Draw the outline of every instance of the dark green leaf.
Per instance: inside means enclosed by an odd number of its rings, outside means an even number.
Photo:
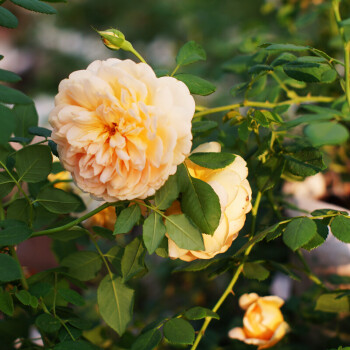
[[[14,309],[13,300],[11,295],[9,292],[5,291],[1,288],[0,289],[0,311],[4,313],[9,316],[12,316],[14,311]]]
[[[134,204],[122,210],[120,214],[119,214],[115,223],[113,234],[115,235],[117,234],[121,234],[128,233],[136,224],[139,220],[141,216],[141,210],[138,204]]]
[[[199,230],[191,222],[183,213],[179,215],[172,215],[168,216],[165,223],[167,231],[171,239],[176,243],[178,247],[185,249],[194,250],[203,250],[204,248],[203,237]]]
[[[332,232],[335,237],[341,241],[346,243],[350,243],[350,218],[340,215],[335,217],[331,223],[330,227]]]
[[[28,228],[26,224],[20,221],[12,220],[7,220],[1,222],[0,226],[5,228],[0,231],[0,246],[15,245],[25,240],[31,236],[32,230]]]
[[[11,256],[4,254],[0,253],[0,281],[3,282],[8,282],[17,280],[21,278],[21,274],[19,265],[18,264]]]
[[[344,143],[348,140],[349,136],[349,132],[347,128],[343,125],[332,122],[321,122],[319,123],[311,124],[306,126],[304,130],[305,136],[310,140],[311,144],[315,147],[326,145],[340,145]]]
[[[35,296],[33,296],[27,291],[26,290],[22,290],[20,291],[15,293],[16,296],[19,301],[24,305],[29,306],[31,304],[32,298],[33,297],[35,298]]]
[[[39,127],[33,126],[28,128],[28,132],[33,135],[35,135],[47,138],[51,136],[52,131],[46,128],[42,127]]]
[[[122,275],[121,265],[121,261],[124,254],[124,248],[121,247],[117,245],[116,245],[110,249],[105,256],[113,266],[115,269],[118,275]]]
[[[16,152],[16,169],[19,177],[18,182],[23,181],[34,183],[45,180],[51,171],[52,157],[50,150],[47,146],[41,145],[33,145],[24,148]]]
[[[38,122],[38,115],[35,107],[33,103],[25,105],[16,105],[12,110],[14,114],[16,123],[14,124],[16,125],[14,133],[17,137],[29,138],[30,141],[33,137],[28,131],[29,127],[37,126]]]
[[[291,44],[264,44],[262,47],[269,51],[304,51],[309,50],[309,47],[307,46],[303,46]]]
[[[66,289],[58,289],[58,291],[57,291],[60,296],[68,302],[74,305],[78,306],[82,306],[85,304],[85,300],[84,299],[80,294],[73,290],[64,288]]]
[[[125,282],[132,278],[141,272],[145,269],[144,259],[146,251],[143,245],[141,237],[137,237],[125,247],[123,256],[121,262],[121,267],[123,279],[123,282]]]
[[[21,81],[21,77],[14,73],[10,71],[6,70],[0,69],[0,81],[12,83],[15,83]],[[1,7],[0,8],[0,26],[1,24],[1,10],[7,10]],[[9,10],[8,12],[10,13]]]
[[[174,318],[166,322],[163,329],[164,335],[168,342],[172,344],[179,344],[184,345],[193,344],[195,337],[195,332],[191,324],[187,321],[183,319],[178,318]]]
[[[87,230],[79,226],[75,226],[71,228],[70,229],[57,232],[50,235],[53,239],[58,240],[63,242],[67,242],[78,238],[83,236],[87,234],[88,232]]]
[[[60,329],[61,325],[60,321],[54,317],[49,314],[43,313],[36,318],[35,323],[38,328],[43,331],[47,333],[54,333]]]
[[[30,211],[31,213],[30,205],[27,200],[27,199],[23,198],[19,198],[10,204],[7,210],[7,219],[9,219],[21,221],[26,223],[29,224],[30,220]]]
[[[70,213],[75,211],[79,207],[80,203],[76,196],[59,189],[47,187],[40,191],[37,197],[37,202],[41,204],[44,208],[53,213],[60,214]]]
[[[181,47],[176,57],[176,61],[177,65],[181,66],[186,65],[202,60],[206,60],[206,54],[202,46],[193,41],[189,41]]]
[[[275,59],[271,64],[274,68],[275,67],[286,64],[287,63],[293,61],[298,58],[296,56],[290,53],[286,52],[284,52]]]
[[[11,0],[13,3],[28,10],[41,13],[48,14],[56,14],[57,12],[53,7],[41,1],[37,0]]]
[[[122,279],[115,276],[111,277],[107,275],[100,284],[98,288],[97,295],[99,310],[106,323],[120,335],[124,333],[127,325],[130,321],[132,317],[133,306],[134,302],[134,291],[122,283]]]
[[[302,124],[307,123],[309,124],[314,123],[312,124],[317,123],[321,121],[325,121],[333,119],[334,116],[330,114],[306,114],[294,119],[287,122],[282,126],[282,129],[288,129],[296,126]]]
[[[1,172],[0,175],[0,197],[3,198],[10,193],[13,188],[15,184],[11,177],[6,173],[5,172]]]
[[[185,311],[184,315],[187,319],[192,320],[197,320],[209,317],[216,319],[220,319],[219,315],[211,310],[203,307],[194,307],[190,309],[186,311]]]
[[[143,237],[144,243],[149,253],[149,254],[153,254],[160,244],[164,237],[166,232],[166,228],[164,224],[161,216],[156,212],[152,212],[145,220],[143,226]]]
[[[9,28],[16,28],[18,25],[18,21],[15,15],[14,15],[8,10],[2,7],[0,7],[0,26],[6,27]]]
[[[168,209],[171,205],[177,198],[179,194],[179,188],[176,175],[171,175],[162,187],[156,192],[155,197],[155,203],[158,209],[163,210],[164,210]]]
[[[12,88],[8,87],[9,86],[0,85],[0,102],[3,102],[9,104],[32,104],[33,102],[30,98],[21,92]]]
[[[317,233],[317,227],[314,221],[308,218],[298,218],[291,221],[287,226],[283,234],[283,239],[284,243],[294,251],[300,248],[311,240]]]
[[[216,260],[215,259],[212,259],[208,260],[195,260],[184,265],[177,267],[173,270],[174,274],[176,272],[194,272],[201,271],[206,269],[210,266],[216,262]]]
[[[232,163],[233,163],[236,158],[236,155],[229,153],[219,152],[221,153],[213,152],[198,152],[190,155],[189,158],[192,162],[200,166],[211,169],[221,169],[226,167]]]
[[[248,73],[253,74],[258,74],[264,72],[272,71],[275,69],[272,66],[263,64],[259,64],[252,66],[248,71]]]
[[[200,95],[205,96],[214,93],[216,90],[216,86],[211,83],[210,82],[199,77],[191,74],[187,74],[183,73],[184,74],[178,74],[174,76],[177,79],[185,83],[192,94]]]
[[[245,92],[249,85],[248,83],[241,83],[234,85],[230,90],[230,94],[234,97]]]
[[[323,224],[321,220],[315,220],[315,221],[317,228],[317,232],[316,234],[307,244],[303,245],[303,248],[309,250],[309,251],[314,249],[316,248],[324,243],[328,235],[328,226]]]
[[[72,277],[76,278],[81,281],[85,281],[93,279],[97,274],[100,270],[102,266],[102,261],[100,257],[97,253],[89,251],[79,251],[71,254],[62,260],[61,265],[69,268],[68,272]]]
[[[218,123],[214,121],[207,120],[203,120],[201,121],[193,122],[192,125],[192,133],[196,133],[205,132],[214,129],[218,126]]]
[[[159,330],[157,329],[152,329],[140,335],[133,344],[131,348],[131,350],[152,350],[156,348],[159,344],[162,338],[162,336]]]
[[[262,192],[273,188],[280,180],[282,171],[283,171],[284,160],[280,158],[275,157],[271,157],[264,163],[259,163],[256,170],[257,185]]]
[[[350,310],[349,298],[347,297],[337,298],[339,294],[340,293],[330,293],[328,294],[324,294],[320,296],[317,300],[315,309],[319,311],[334,313],[343,312],[349,312]]]
[[[270,274],[270,272],[264,267],[259,263],[251,262],[253,263],[245,263],[243,268],[243,272],[246,278],[251,279],[256,279],[260,281],[262,281],[268,278]]]

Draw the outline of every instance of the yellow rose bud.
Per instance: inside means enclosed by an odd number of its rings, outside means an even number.
[[[289,329],[288,325],[284,320],[283,316],[280,309],[284,303],[283,299],[276,296],[271,296],[261,297],[255,293],[251,293],[242,295],[239,300],[239,304],[242,309],[246,310],[243,320],[243,328],[237,327],[232,329],[229,333],[229,337],[233,339],[237,339],[249,344],[258,346],[258,350],[270,348],[282,339]]]
[[[248,171],[246,163],[240,156],[237,156],[233,163],[222,169],[210,169],[199,166],[188,160],[185,161],[189,171],[192,176],[208,183],[214,190],[219,198],[221,209],[221,216],[219,225],[213,235],[203,234],[203,239],[205,248],[204,251],[198,251],[182,249],[177,246],[174,241],[168,238],[168,245],[169,257],[173,259],[178,258],[185,261],[191,261],[197,259],[209,259],[220,253],[224,253],[229,248],[243,226],[245,222],[246,214],[251,210],[251,189],[247,179]],[[216,142],[202,144],[192,152],[220,152],[221,148],[220,144]],[[181,213],[180,202],[175,202],[167,211],[167,215],[177,214]]]
[[[118,30],[114,29],[109,29],[105,31],[98,31],[105,46],[110,49],[113,50],[117,50],[122,49],[126,51],[132,51],[132,47],[131,43],[125,40],[125,37],[123,33]]]

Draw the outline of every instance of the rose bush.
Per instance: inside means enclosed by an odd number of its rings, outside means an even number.
[[[137,64],[130,60],[109,59],[105,61],[96,61],[89,65],[87,69],[75,72],[59,84],[59,92],[55,99],[56,108],[50,113],[50,122],[53,128],[52,139],[57,143],[60,159],[66,170],[70,171],[76,183],[81,189],[107,201],[126,200],[137,198],[142,199],[154,194],[164,183],[169,176],[175,173],[177,165],[183,162],[190,151],[192,142],[191,123],[195,106],[194,101],[185,84],[171,77],[157,78],[154,72],[147,64],[141,63]]]

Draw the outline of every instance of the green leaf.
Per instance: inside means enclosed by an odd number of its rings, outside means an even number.
[[[261,46],[265,48],[265,50],[270,51],[305,51],[310,49],[310,47],[291,44],[265,44]]]
[[[60,288],[62,289],[58,289],[57,293],[65,300],[70,303],[77,306],[82,306],[85,304],[85,300],[84,299],[80,294],[73,290],[65,288]]]
[[[49,314],[45,313],[43,313],[37,317],[35,321],[35,325],[41,330],[47,333],[53,333],[57,332],[61,327],[61,324],[59,320]]]
[[[250,55],[240,55],[242,56],[237,56],[233,58],[227,62],[222,66],[225,71],[229,71],[235,73],[242,73],[246,71],[251,62],[252,56]]]
[[[52,157],[51,152],[48,146],[40,145],[32,145],[24,148],[16,152],[16,169],[19,177],[18,182],[24,181],[26,182],[35,183],[40,181],[45,180],[51,171]]]
[[[0,254],[0,281],[3,282],[9,282],[17,280],[21,278],[21,274],[19,265],[18,264],[11,256],[1,253]]]
[[[19,301],[24,305],[29,306],[31,304],[32,298],[32,297],[36,298],[35,297],[31,295],[28,291],[24,290],[22,290],[20,291],[15,293],[16,296]]]
[[[28,228],[26,224],[20,221],[12,220],[5,220],[7,221],[2,221],[0,224],[1,227],[5,227],[0,232],[0,246],[15,245],[25,240],[31,236],[32,230]]]
[[[271,157],[264,163],[259,162],[259,163],[256,169],[256,174],[257,184],[261,192],[263,192],[273,188],[280,180],[283,169],[284,161],[283,159],[275,157]]]
[[[71,254],[66,257],[62,260],[61,265],[68,267],[68,274],[73,277],[81,281],[87,281],[93,279],[97,274],[100,270],[102,266],[102,261],[100,257],[97,253],[89,251],[80,251]]]
[[[249,124],[250,124],[248,120],[246,119],[239,125],[238,130],[238,135],[241,140],[245,142],[247,142],[248,141],[251,130],[249,128]]]
[[[6,27],[9,28],[16,28],[18,25],[18,21],[15,15],[14,15],[8,10],[2,7],[0,7],[0,26]]]
[[[5,291],[1,288],[0,289],[0,311],[4,313],[9,316],[12,316],[14,312],[14,308],[13,301],[11,294],[9,292]]]
[[[269,270],[268,270],[259,263],[253,262],[247,262],[249,263],[245,263],[243,268],[243,272],[246,278],[251,279],[257,279],[258,281],[262,281],[268,278],[270,274]]]
[[[67,340],[69,341],[65,341],[58,344],[54,347],[54,350],[98,350],[99,348],[90,343],[87,342],[83,340],[78,340],[72,341],[74,340]],[[67,339],[71,339],[71,338],[68,334],[69,338]],[[73,336],[74,336],[73,332],[71,332]]]
[[[73,212],[80,206],[80,202],[78,198],[72,194],[66,192],[60,189],[47,187],[47,188],[42,189],[39,193],[37,197],[37,202],[41,204],[44,208],[53,213],[58,214],[64,214]]]
[[[275,70],[274,69],[272,66],[264,64],[258,64],[253,66],[248,70],[249,75],[250,74],[257,74],[266,72],[271,71]]]
[[[211,83],[210,82],[192,74],[182,73],[183,74],[178,74],[174,76],[177,79],[181,81],[186,84],[192,95],[193,94],[205,96],[209,95],[215,92],[216,90],[216,86]]]
[[[47,14],[55,14],[58,12],[53,7],[41,1],[37,0],[11,0],[11,2],[19,6],[31,11]]]
[[[331,223],[330,227],[333,234],[337,239],[345,243],[350,243],[350,218],[341,215],[335,217]]]
[[[97,295],[99,310],[105,322],[121,336],[125,331],[127,324],[131,321],[134,301],[134,291],[125,285],[122,280],[114,275],[111,277],[107,275],[100,284],[98,288]]]
[[[283,121],[281,117],[276,113],[271,111],[265,110],[256,110],[254,114],[254,118],[263,126],[267,127],[272,123],[280,124],[284,122]]]
[[[162,187],[156,192],[155,197],[155,203],[157,208],[161,210],[165,210],[169,208],[171,205],[177,198],[179,194],[179,188],[176,175],[171,175]]]
[[[319,172],[323,170],[325,166],[322,159],[322,153],[318,150],[314,148],[310,147],[306,147],[306,148],[285,154],[282,156],[287,160],[285,170],[287,170],[294,175],[304,177],[314,175]]]
[[[190,309],[186,311],[185,311],[184,315],[187,319],[192,320],[197,320],[202,319],[208,317],[214,318],[219,320],[220,318],[218,314],[207,308],[201,307],[194,307]]]
[[[178,247],[185,249],[194,250],[204,250],[204,246],[202,234],[200,232],[183,213],[179,215],[172,215],[168,216],[165,223],[167,231],[171,239],[176,243]]]
[[[229,153],[219,152],[221,153],[213,152],[198,152],[190,155],[189,158],[192,162],[200,166],[211,169],[220,169],[224,168],[233,163],[236,158],[236,155]]]
[[[233,86],[230,90],[230,94],[234,97],[236,97],[238,95],[242,94],[246,91],[250,84],[242,82],[244,83],[239,83]]]
[[[221,215],[221,209],[219,199],[217,195],[211,186],[203,181],[192,177],[191,177],[186,170],[186,174],[183,178],[184,188],[181,189],[182,193],[181,207],[182,211],[190,217],[203,233],[212,234],[214,233],[219,223]]]
[[[0,102],[6,103],[9,104],[32,104],[33,102],[30,98],[21,92],[12,88],[8,87],[9,86],[0,85]]]
[[[316,304],[315,310],[326,312],[334,313],[343,312],[349,312],[350,310],[350,305],[349,298],[347,297],[338,298],[339,293],[327,293],[329,294],[324,294],[318,297]]]
[[[206,269],[210,266],[216,262],[216,260],[215,259],[212,259],[208,260],[195,260],[193,261],[177,267],[173,270],[174,273],[181,272],[194,272],[201,271]]]
[[[162,335],[158,329],[152,329],[140,335],[132,345],[131,350],[152,350],[156,348],[159,344],[162,338]]]
[[[218,126],[218,123],[214,121],[207,120],[203,120],[201,121],[197,121],[192,123],[192,133],[196,133],[205,132],[214,129]]]
[[[301,278],[296,274],[289,268],[286,265],[282,264],[272,261],[268,262],[272,265],[272,267],[288,276],[292,279],[296,280],[297,281],[301,281]]]
[[[115,269],[118,275],[122,275],[121,266],[121,261],[124,254],[124,248],[121,247],[117,245],[116,245],[110,249],[105,256],[113,266]]]
[[[315,236],[307,243],[303,246],[303,248],[310,251],[318,247],[324,243],[328,235],[328,226],[323,224],[321,220],[316,220],[314,221],[316,224],[317,228],[317,232]]]
[[[21,77],[14,73],[10,71],[6,70],[0,69],[0,81],[12,83],[16,83],[20,81],[21,81]],[[1,16],[1,10],[5,9],[1,7],[0,8],[0,18]],[[1,22],[1,17],[0,19],[0,24]]]
[[[206,60],[206,54],[202,46],[193,41],[189,41],[181,47],[176,57],[176,61],[177,65],[181,66],[186,65],[202,60]]]
[[[5,172],[1,172],[0,175],[0,197],[3,198],[10,193],[13,188],[15,184],[11,177],[6,173]]]
[[[30,205],[26,199],[24,198],[19,198],[10,204],[7,210],[7,219],[9,219],[21,221],[26,223],[29,224],[30,220]]]
[[[195,332],[191,324],[187,321],[183,319],[179,318],[175,318],[166,322],[163,329],[164,336],[169,343],[173,344],[186,345],[193,344],[195,337]]]
[[[287,226],[283,234],[283,239],[284,243],[294,251],[300,248],[311,240],[317,233],[317,227],[314,221],[308,218],[299,218],[297,219],[293,219]]]
[[[275,67],[286,64],[287,63],[293,61],[298,58],[296,56],[292,54],[287,52],[284,52],[278,56],[271,64],[274,68]]]
[[[139,220],[141,216],[141,210],[138,204],[134,204],[122,210],[120,214],[119,214],[115,223],[113,234],[113,235],[120,234],[128,233],[136,224]]]
[[[143,240],[146,247],[149,253],[149,254],[153,254],[160,244],[165,236],[166,230],[162,217],[156,212],[152,212],[145,220],[143,226]]]
[[[76,239],[85,235],[89,232],[85,229],[79,226],[75,226],[71,228],[70,229],[57,232],[50,234],[50,237],[54,239],[59,241],[66,242]]]
[[[141,237],[137,237],[125,247],[123,256],[121,262],[121,268],[123,279],[123,283],[134,277],[145,269],[144,259],[146,251],[143,245]]]
[[[15,122],[16,127],[15,128],[14,133],[16,137],[22,137],[31,139],[34,137],[28,131],[30,127],[35,127],[38,123],[38,115],[35,107],[33,103],[25,105],[17,105],[11,110],[13,111],[16,123]]]
[[[51,136],[52,132],[52,131],[46,128],[42,127],[33,126],[28,128],[28,132],[33,135],[35,135],[47,138]]]
[[[311,144],[315,147],[326,145],[340,145],[344,143],[348,140],[349,136],[349,132],[347,128],[341,124],[336,123],[332,122],[322,122],[318,123],[312,124],[306,126],[304,130],[304,135],[310,140]]]
[[[325,121],[330,120],[334,118],[334,116],[330,114],[306,114],[294,119],[289,121],[285,123],[282,127],[282,129],[288,129],[304,123],[311,124],[317,123],[321,121]]]

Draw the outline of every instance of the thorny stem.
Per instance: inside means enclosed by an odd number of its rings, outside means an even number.
[[[217,311],[226,299],[228,295],[232,293],[233,288],[235,285],[239,277],[243,270],[244,265],[254,245],[254,243],[248,247],[245,252],[243,260],[237,268],[229,284],[222,295],[213,308],[212,311],[215,312]],[[250,239],[252,239],[255,233],[256,219],[262,195],[263,194],[259,191],[256,198],[254,205],[252,209],[252,223],[251,228]],[[212,319],[211,317],[206,317],[202,327],[199,332],[191,349],[192,350],[196,350],[208,326]]]

